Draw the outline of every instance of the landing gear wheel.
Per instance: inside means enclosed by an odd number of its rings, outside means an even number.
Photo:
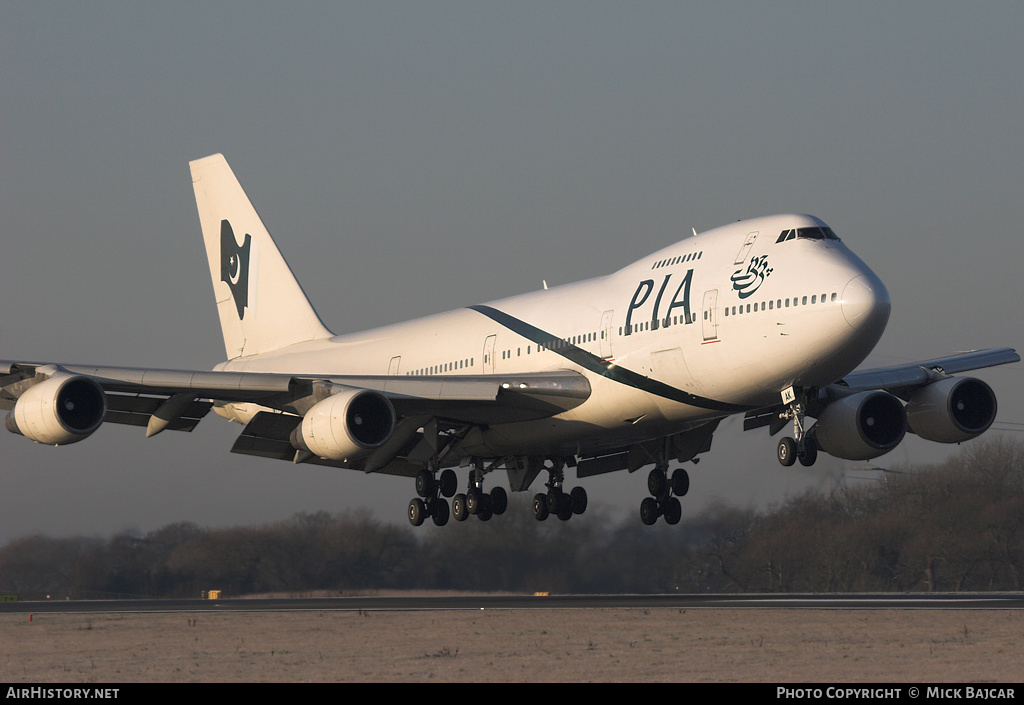
[[[447,524],[450,516],[450,512],[448,503],[445,499],[437,498],[432,504],[432,517],[433,521],[436,526],[443,526]]]
[[[443,496],[449,498],[454,496],[457,491],[457,487],[458,483],[456,473],[450,468],[444,470],[441,474],[439,479],[440,491]]]
[[[413,498],[408,505],[408,516],[410,523],[414,526],[418,526],[422,525],[427,515],[426,507],[423,501],[418,498]]]
[[[653,497],[647,497],[641,502],[640,511],[641,520],[646,525],[652,525],[656,523],[659,513],[657,502]]]
[[[494,515],[500,515],[504,513],[508,505],[508,497],[506,491],[501,487],[494,487],[490,493],[490,499],[491,509]]]
[[[686,470],[682,468],[678,468],[673,473],[671,479],[672,490],[673,494],[679,497],[685,496],[688,491],[690,482],[688,474]]]
[[[587,494],[584,488],[580,486],[573,488],[570,493],[570,503],[571,509],[574,514],[580,514],[584,513],[588,505],[588,499]]]
[[[569,501],[563,497],[557,514],[558,519],[562,521],[567,521],[574,515]]]
[[[677,497],[670,497],[665,503],[663,509],[663,515],[667,524],[674,525],[680,521],[681,517],[681,504]]]
[[[536,494],[533,500],[533,511],[535,518],[539,521],[543,521],[548,517],[549,513],[548,509],[547,496],[543,494]]]
[[[475,515],[481,510],[483,502],[482,495],[479,490],[473,489],[466,493],[466,507],[469,514]]]
[[[648,489],[652,497],[660,497],[665,491],[667,480],[665,471],[659,468],[656,468],[650,471],[648,478]]]
[[[431,473],[426,470],[422,470],[417,473],[415,480],[415,488],[418,495],[424,498],[431,497],[434,493],[434,479]]]
[[[493,513],[490,507],[484,506],[479,509],[476,515],[479,520],[483,521],[487,521],[491,518]]]
[[[458,493],[453,497],[451,509],[452,515],[456,521],[464,521],[468,518],[469,514],[468,510],[466,506],[467,498],[465,494]]]
[[[817,447],[815,443],[808,439],[805,444],[805,448],[803,453],[799,455],[799,460],[802,466],[809,467],[815,464],[817,456]]]
[[[556,515],[559,514],[564,502],[564,497],[560,490],[550,490],[546,496],[548,513]]]
[[[777,449],[777,457],[781,465],[787,467],[792,466],[796,460],[797,452],[796,443],[794,439],[789,437],[783,437],[779,442]]]

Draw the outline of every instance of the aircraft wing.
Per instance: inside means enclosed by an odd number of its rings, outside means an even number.
[[[231,452],[399,475],[414,475],[426,459],[442,447],[451,450],[474,427],[546,418],[578,406],[590,397],[590,384],[582,374],[568,370],[537,373],[500,375],[376,376],[257,373],[225,371],[195,371],[0,361],[0,409],[13,409],[21,396],[37,385],[50,384],[54,389],[33,396],[32,409],[13,425],[37,423],[45,406],[67,403],[50,379],[78,380],[91,389],[102,388],[105,410],[101,421],[147,427],[147,436],[166,430],[191,431],[214,405],[251,404],[256,406],[240,417],[224,414],[246,424]],[[335,394],[359,392],[366,390],[385,396],[396,413],[390,438],[372,452],[351,460],[331,460],[295,450],[290,436],[313,405]],[[100,422],[99,418],[84,433],[69,439],[39,441],[59,443],[75,442],[93,432]]]
[[[86,376],[98,383],[107,395],[109,413],[105,421],[145,426],[154,408],[173,397],[211,406],[213,402],[248,402],[291,413],[302,413],[319,386],[321,396],[326,385],[378,391],[390,400],[398,416],[426,415],[469,424],[494,424],[545,418],[578,406],[590,396],[590,384],[583,375],[569,370],[538,373],[499,375],[375,376],[257,373],[222,371],[195,371],[0,361],[0,408],[11,409],[22,392],[42,377],[60,373]],[[122,413],[147,417],[141,420],[122,417]]]
[[[930,360],[872,369],[854,371],[841,380],[838,384],[854,389],[867,390],[880,389],[895,392],[918,387],[932,382],[938,377],[1020,361],[1020,356],[1012,348],[993,348],[982,350],[964,352]]]
[[[915,391],[919,388],[954,374],[1020,361],[1020,355],[1012,348],[993,348],[953,354],[929,360],[855,371],[850,373],[836,383],[837,387],[860,391],[883,390],[890,392],[906,400]],[[790,422],[779,414],[785,405],[779,404],[747,412],[744,421],[744,430],[750,430],[770,425],[770,432],[773,436]]]

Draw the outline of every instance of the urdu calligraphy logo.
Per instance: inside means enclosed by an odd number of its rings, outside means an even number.
[[[744,299],[755,293],[763,282],[774,270],[768,266],[767,254],[752,258],[746,269],[740,269],[733,273],[731,280],[733,284],[733,289],[737,291],[740,299]]]

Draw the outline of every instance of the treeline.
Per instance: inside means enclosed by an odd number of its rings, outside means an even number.
[[[432,531],[385,523],[366,512],[300,514],[282,522],[262,526],[211,530],[189,523],[172,524],[142,536],[118,535],[108,540],[31,536],[12,541],[0,550],[0,593],[15,593],[22,599],[80,599],[122,597],[193,597],[208,589],[221,589],[228,596],[277,592],[326,591],[346,592],[385,589],[591,593],[953,591],[1020,590],[1024,558],[1024,445],[997,439],[971,445],[944,465],[889,471],[872,483],[845,487],[830,494],[807,493],[768,513],[724,507],[673,526],[644,527],[635,516],[616,523],[605,520],[594,508],[570,522],[535,522],[522,496],[511,504],[507,513],[486,523],[473,520]]]

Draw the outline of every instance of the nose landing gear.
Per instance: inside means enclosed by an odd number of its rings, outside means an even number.
[[[798,460],[804,467],[811,467],[816,461],[818,448],[813,436],[805,427],[804,423],[805,411],[804,407],[795,397],[795,392],[792,397],[784,395],[784,399],[790,398],[791,400],[784,411],[780,413],[780,418],[792,419],[795,438],[789,437],[783,437],[779,442],[777,448],[777,458],[780,464],[785,467],[790,467]]]

